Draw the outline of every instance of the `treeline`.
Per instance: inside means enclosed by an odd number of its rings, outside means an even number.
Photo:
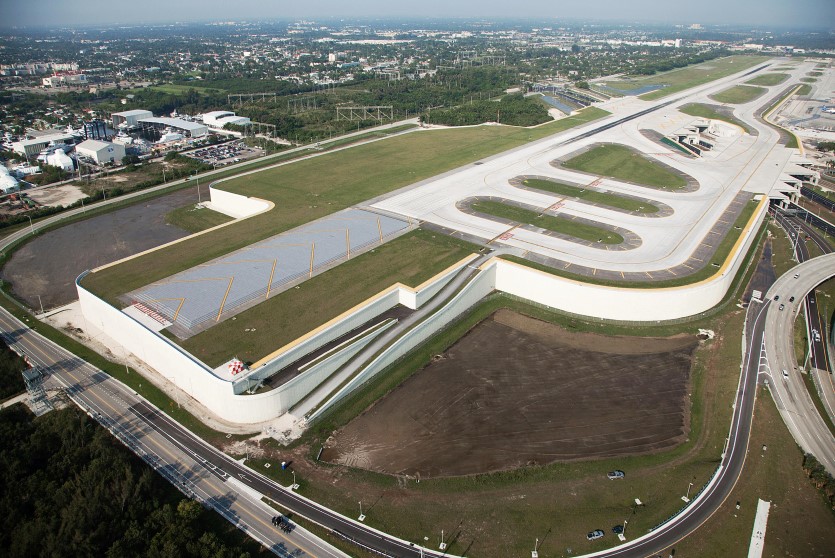
[[[627,73],[630,75],[654,75],[655,73],[664,72],[694,64],[702,63],[719,57],[726,56],[730,54],[727,50],[712,50],[707,52],[695,53],[688,53],[677,56],[666,57],[660,60],[656,60],[651,63],[636,66]]]
[[[21,404],[0,411],[0,481],[4,488],[0,496],[0,508],[6,527],[0,531],[0,554],[12,558],[59,556],[92,557],[158,557],[243,558],[259,552],[260,547],[198,503],[184,498],[169,484],[125,448],[107,432],[74,407],[51,412],[35,420]]]
[[[812,454],[805,454],[803,461],[803,470],[813,484],[824,496],[831,510],[835,512],[835,479],[818,461]]]
[[[24,391],[25,385],[22,376],[22,371],[28,367],[24,360],[7,346],[4,340],[0,339],[0,400],[5,400]]]
[[[450,109],[429,111],[421,116],[422,120],[427,123],[453,126],[474,125],[486,122],[495,122],[517,126],[531,126],[546,122],[551,119],[545,106],[534,97],[526,98],[520,94],[506,95],[499,101],[475,101]]]

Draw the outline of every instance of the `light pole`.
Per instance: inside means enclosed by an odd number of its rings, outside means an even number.
[[[199,176],[196,175],[198,171],[194,171],[194,175],[196,180],[197,190],[198,199],[198,203],[201,203],[201,196],[199,186]]]
[[[538,547],[539,541],[537,537],[536,539],[534,548],[531,553],[531,558],[538,558]],[[444,548],[440,549],[443,550],[443,549]]]
[[[439,545],[439,549],[443,551],[445,550],[447,545],[446,544],[444,541],[444,531],[442,528],[441,535],[441,540]]]
[[[291,471],[293,478],[293,483],[291,486],[291,490],[296,490],[300,487],[299,486],[296,481],[295,472],[296,471]]]
[[[690,482],[688,486],[687,492],[685,496],[682,496],[682,500],[686,503],[689,503],[690,501],[689,496],[689,492],[693,484],[693,482]]]
[[[363,502],[359,501],[360,513],[358,520],[361,522],[363,522],[366,516],[363,514],[362,509],[362,503]]]
[[[26,217],[29,219],[30,223],[30,228],[32,235],[35,235],[35,231],[33,225],[32,219],[30,215],[27,214]]]
[[[41,310],[41,311],[42,316],[45,312],[44,313],[44,308],[42,302],[40,294],[36,295],[38,297]]]

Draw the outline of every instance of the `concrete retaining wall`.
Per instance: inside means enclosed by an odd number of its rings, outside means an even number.
[[[211,199],[210,206],[214,210],[237,219],[247,217],[270,209],[271,205],[269,202],[255,198],[248,197],[221,190],[210,186],[209,190]]]

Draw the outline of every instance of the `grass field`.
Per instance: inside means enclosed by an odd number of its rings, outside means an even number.
[[[412,133],[297,162],[225,182],[222,188],[242,194],[276,201],[276,207],[268,212],[175,245],[89,275],[84,280],[84,285],[114,304],[119,295],[279,233],[379,195],[477,160],[572,127],[586,123],[610,113],[591,107],[574,116],[530,129],[490,126]]]
[[[709,96],[712,99],[720,103],[737,104],[743,104],[751,101],[763,95],[767,90],[760,87],[755,87],[739,85]]]
[[[520,257],[511,255],[501,256],[502,258],[555,275],[587,283],[626,288],[650,288],[654,289],[679,286],[694,283],[706,279],[715,273],[726,259],[739,237],[739,230],[744,228],[759,205],[753,201],[747,203],[730,232],[717,247],[711,260],[711,264],[706,265],[694,273],[674,279],[653,282],[639,281],[614,281],[576,274],[527,260]]]
[[[198,232],[232,221],[232,217],[196,204],[192,204],[175,209],[167,214],[165,217],[167,223],[192,233]]]
[[[736,55],[723,58],[711,60],[701,64],[633,81],[636,87],[648,85],[661,84],[668,85],[662,89],[641,95],[641,99],[649,101],[659,99],[671,94],[734,74],[766,61],[768,57],[745,55]]]
[[[616,542],[609,529],[627,517],[634,536],[658,524],[681,507],[681,497],[691,481],[699,488],[712,475],[722,450],[738,376],[743,312],[737,311],[707,323],[678,326],[678,331],[693,332],[697,326],[713,329],[718,336],[697,351],[692,375],[690,439],[672,450],[658,454],[543,466],[534,464],[513,471],[446,479],[422,478],[420,484],[409,478],[387,476],[349,468],[325,465],[314,461],[320,440],[359,413],[465,334],[473,325],[500,307],[509,307],[540,319],[562,323],[569,329],[589,327],[548,312],[496,296],[479,306],[465,319],[414,352],[388,372],[381,374],[367,389],[357,393],[320,422],[315,423],[306,444],[299,445],[291,455],[301,493],[348,515],[357,515],[357,502],[362,499],[368,524],[418,543],[425,536],[437,538],[442,527],[452,541],[450,553],[483,556],[519,556],[530,550],[530,541],[539,536],[541,554],[560,557],[569,546],[575,555],[605,548]],[[290,475],[276,467],[276,457],[286,458],[286,449],[278,455],[249,463],[258,470],[288,483]],[[628,475],[624,483],[607,481],[605,472],[614,468],[624,469]],[[584,535],[593,528],[606,528],[607,536],[601,541],[587,542]],[[632,502],[636,496],[648,504],[632,515]],[[651,334],[638,328],[631,328],[631,335]]]
[[[235,320],[226,320],[184,341],[175,340],[196,357],[214,368],[236,355],[243,360],[253,362],[324,323],[397,282],[412,286],[416,286],[469,254],[477,251],[478,247],[448,236],[417,229],[346,262],[237,315]]]
[[[805,96],[810,94],[812,89],[810,84],[804,84],[797,90],[796,94],[799,96]]]
[[[595,191],[556,182],[551,180],[533,179],[525,179],[522,184],[530,187],[564,196],[572,197],[603,205],[628,211],[646,214],[658,213],[659,208],[647,201],[647,202],[625,197],[612,193]]]
[[[179,94],[185,93],[192,89],[201,94],[207,94],[211,92],[218,92],[223,90],[218,89],[202,87],[198,85],[188,85],[166,84],[152,86],[148,89],[159,91],[164,93]]]
[[[662,166],[655,163],[639,153],[623,145],[609,144],[595,147],[584,153],[564,162],[563,167],[622,180],[633,183],[660,189],[678,190],[687,185],[685,179]]]
[[[817,79],[808,77],[802,77],[804,78],[800,78],[799,82],[800,81],[804,83],[813,83],[817,82]]]
[[[692,103],[681,106],[679,109],[680,112],[693,116],[727,122],[741,127],[747,133],[751,133],[750,127],[740,120],[736,118],[731,114],[726,114],[718,111],[708,105],[697,103]]]
[[[762,74],[752,79],[744,82],[751,85],[770,86],[777,85],[784,82],[790,77],[789,74],[779,73],[769,73],[765,74]]]
[[[624,240],[621,235],[608,230],[562,217],[540,214],[534,211],[529,210],[499,202],[486,200],[476,202],[471,205],[472,209],[486,214],[511,220],[517,223],[525,223],[591,242],[600,242],[604,244],[621,244]]]

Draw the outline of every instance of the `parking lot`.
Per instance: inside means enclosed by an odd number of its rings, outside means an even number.
[[[259,148],[252,148],[247,146],[244,142],[239,140],[223,144],[203,147],[197,149],[183,154],[189,157],[200,161],[204,163],[218,167],[254,158],[263,154],[263,150]]]

